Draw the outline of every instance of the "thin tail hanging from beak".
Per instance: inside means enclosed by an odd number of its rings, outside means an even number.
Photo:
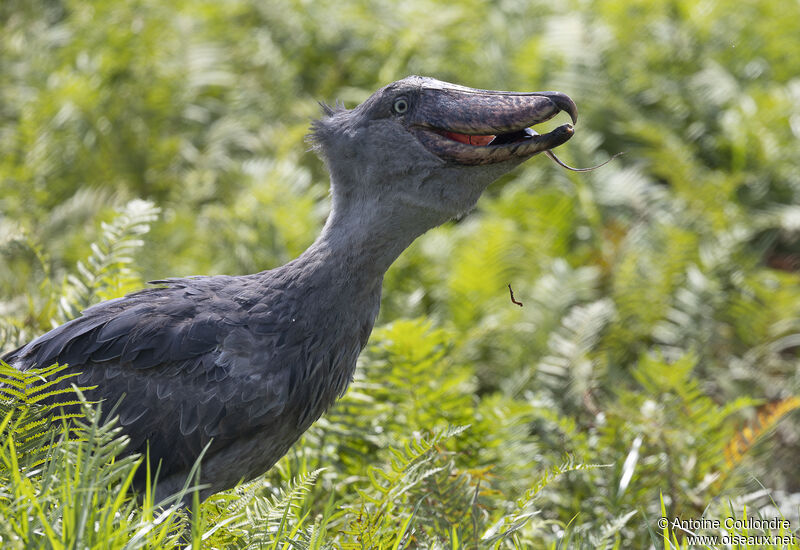
[[[599,168],[607,164],[616,158],[620,156],[626,154],[623,152],[617,153],[615,154],[605,161],[597,165],[591,167],[583,168],[575,168],[568,165],[559,159],[551,150],[546,150],[545,154],[558,165],[568,170],[575,172],[589,172]]]
[[[558,165],[568,170],[575,172],[589,172],[599,168],[607,164],[618,157],[625,154],[625,152],[620,152],[615,154],[605,161],[595,166],[584,168],[575,168],[568,165],[562,161],[551,150],[547,150],[543,152]],[[538,134],[533,129],[527,129],[532,134]]]

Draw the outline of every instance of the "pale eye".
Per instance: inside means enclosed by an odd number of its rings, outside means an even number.
[[[403,97],[395,99],[393,106],[394,112],[398,114],[402,114],[406,113],[409,107],[407,99]]]

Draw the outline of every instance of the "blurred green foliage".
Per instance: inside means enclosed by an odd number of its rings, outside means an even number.
[[[558,152],[571,165],[591,165],[623,150],[626,155],[591,174],[567,173],[538,156],[489,189],[474,214],[423,235],[387,274],[381,317],[351,391],[261,483],[301,531],[347,546],[372,536],[430,546],[470,547],[493,525],[519,525],[503,544],[645,547],[660,540],[653,523],[664,505],[676,516],[720,515],[728,504],[765,510],[776,504],[797,527],[799,429],[791,419],[756,423],[756,406],[799,395],[800,271],[800,5],[796,2],[659,0],[655,1],[482,2],[278,0],[180,1],[2,0],[0,12],[0,347],[6,350],[48,329],[87,304],[165,276],[253,272],[282,264],[310,245],[328,213],[327,175],[302,140],[321,100],[353,106],[384,83],[415,73],[477,87],[518,90],[556,89],[568,93],[581,109],[575,137]],[[273,531],[247,534],[267,510],[214,533],[216,544],[255,544]],[[211,523],[237,507],[235,491],[203,505]],[[746,424],[755,426],[739,459],[725,461],[725,449]],[[370,480],[372,468],[388,468],[393,456],[400,463],[392,480]],[[298,506],[274,488],[297,476]],[[547,472],[561,469],[569,471],[533,494],[530,490]],[[436,477],[401,467],[424,457]],[[609,465],[595,469],[574,468],[573,462]],[[524,307],[509,302],[508,283]],[[409,444],[401,460],[389,450]],[[471,426],[459,432],[444,432],[448,426]]]

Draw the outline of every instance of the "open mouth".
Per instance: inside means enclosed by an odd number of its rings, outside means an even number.
[[[482,135],[473,135],[453,132],[433,129],[445,137],[464,144],[475,146],[479,146],[502,145],[525,141],[539,135],[530,128],[506,133]]]
[[[493,134],[477,133],[464,133],[438,128],[418,127],[414,129],[417,138],[432,152],[444,160],[469,165],[491,164],[514,159],[524,159],[543,151],[547,151],[564,143],[572,137],[574,130],[571,124],[565,124],[545,134],[540,134],[528,127]]]
[[[577,119],[577,106],[566,94],[556,91],[524,93],[473,89],[430,80],[421,90],[414,113],[406,121],[407,127],[428,150],[443,160],[464,165],[480,165],[511,161],[521,161],[537,153],[549,150],[562,144],[571,138],[574,133],[572,124],[564,124],[547,133],[540,134],[529,127],[549,120],[562,112],[569,115],[574,124]]]

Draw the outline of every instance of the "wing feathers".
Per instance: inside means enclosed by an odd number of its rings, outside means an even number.
[[[292,305],[281,301],[282,295],[266,296],[272,290],[261,287],[257,296],[247,278],[212,277],[204,278],[157,281],[167,287],[149,289],[90,307],[82,316],[59,327],[6,356],[6,360],[22,369],[68,362],[80,385],[97,386],[87,398],[104,402],[103,410],[107,412],[125,396],[115,411],[131,440],[128,452],[144,452],[148,443],[152,457],[161,460],[163,475],[190,468],[200,450],[213,438],[210,454],[273,423],[292,400],[292,393],[308,374],[302,364],[317,351],[304,345],[307,335],[290,313]]]

